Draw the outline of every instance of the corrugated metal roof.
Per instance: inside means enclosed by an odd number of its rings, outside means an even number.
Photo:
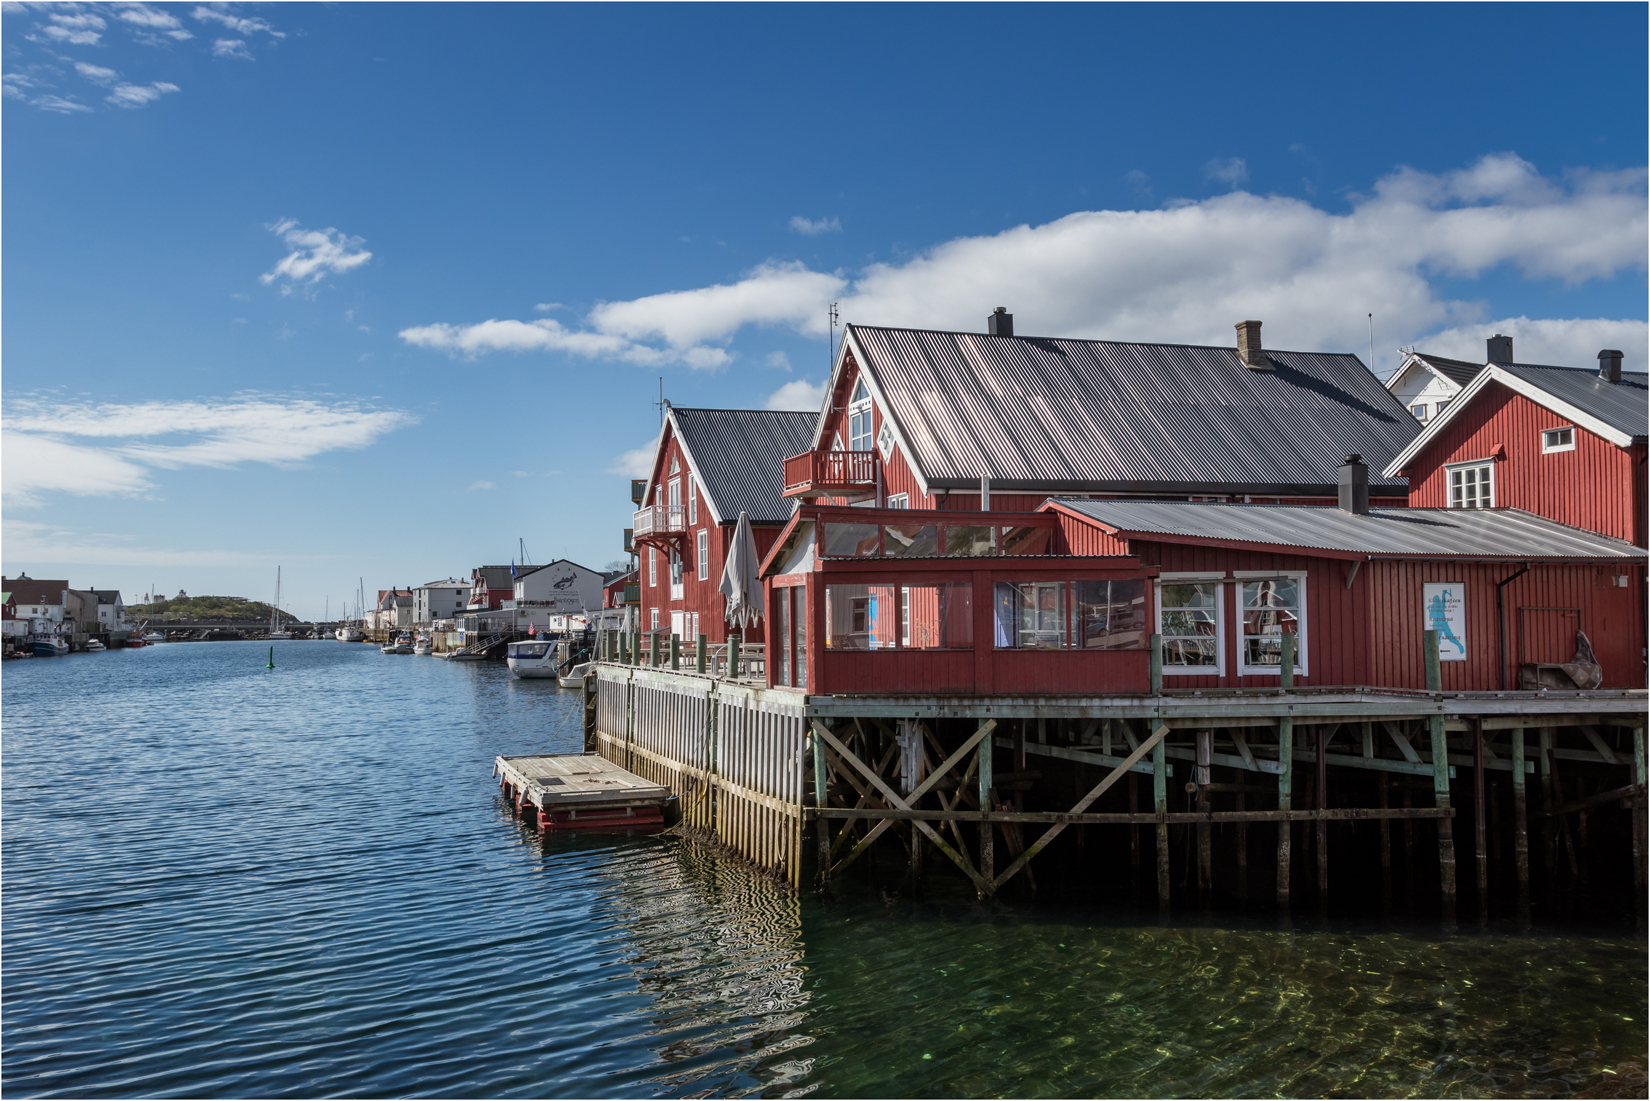
[[[817,413],[755,410],[698,409],[673,407],[671,411],[679,438],[686,449],[701,480],[701,489],[712,500],[715,515],[724,522],[736,522],[740,510],[749,513],[752,523],[785,523],[792,514],[792,502],[784,496],[784,459],[810,450]]]
[[[1275,371],[1250,371],[1232,347],[1142,344],[852,326],[849,332],[915,454],[910,456],[931,485],[962,487],[986,474],[1003,491],[1113,490],[1147,492],[1330,493],[1345,455],[1357,452],[1377,472],[1419,432],[1419,424],[1355,355],[1269,351]],[[1404,494],[1406,479],[1372,480],[1376,490]]]
[[[1459,386],[1465,387],[1485,364],[1457,360],[1424,353],[1410,353],[1417,359],[1437,370]]]
[[[1623,373],[1620,384],[1605,383],[1593,369],[1513,364],[1501,364],[1502,369],[1621,431],[1634,436],[1650,435],[1650,386],[1644,373]]]
[[[1416,508],[1374,509],[1362,516],[1327,506],[1241,505],[1071,499],[1055,499],[1050,502],[1126,533],[1174,535],[1203,539],[1329,550],[1363,555],[1527,559],[1644,559],[1646,552],[1630,543],[1560,524],[1521,510],[1420,509]]]

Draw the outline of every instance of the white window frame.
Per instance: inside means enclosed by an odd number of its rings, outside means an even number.
[[[708,580],[709,575],[708,550],[708,530],[702,528],[697,531],[696,542],[696,575],[698,580],[703,581]]]
[[[1542,453],[1546,454],[1571,451],[1576,449],[1575,427],[1571,425],[1562,425],[1542,431]],[[1568,442],[1556,444],[1549,444],[1549,438],[1560,433],[1568,433]]]
[[[684,572],[682,559],[680,553],[674,549],[668,552],[668,559],[670,575],[670,599],[674,601],[683,599],[684,588],[683,583]]]
[[[890,509],[909,509],[909,497],[907,493],[899,493],[891,496],[887,498],[886,507]]]
[[[1154,582],[1154,632],[1162,637],[1162,584],[1181,582],[1212,583],[1217,586],[1215,617],[1216,660],[1214,666],[1185,667],[1162,664],[1163,676],[1226,676],[1226,642],[1227,628],[1225,614],[1228,580],[1224,573],[1200,572],[1173,572],[1160,574]]]
[[[1494,508],[1496,499],[1495,459],[1491,458],[1483,458],[1465,462],[1446,464],[1444,468],[1445,472],[1446,508]],[[1455,477],[1457,473],[1463,473],[1470,469],[1482,469],[1486,472],[1488,485],[1488,498],[1487,503],[1479,505],[1456,504],[1455,499]]]
[[[1238,647],[1237,659],[1240,676],[1279,676],[1280,666],[1249,666],[1246,661],[1246,653],[1243,617],[1244,613],[1242,585],[1249,582],[1289,578],[1296,582],[1299,599],[1297,618],[1295,676],[1308,676],[1308,641],[1309,633],[1307,571],[1272,570],[1268,571],[1233,571],[1237,621],[1236,639]]]
[[[1410,407],[1411,414],[1419,421],[1425,421],[1427,418],[1427,407],[1426,403],[1419,403]]]
[[[651,631],[658,631],[660,620],[660,610],[657,606],[650,608],[650,627]]]
[[[851,399],[847,409],[848,427],[849,431],[848,450],[857,451],[869,451],[873,449],[874,424],[873,405],[868,389],[861,378],[856,380],[855,394],[863,393],[865,397],[856,397]],[[864,430],[862,435],[855,435],[854,428],[856,418],[863,418],[861,423]],[[865,446],[857,446],[862,441]]]
[[[650,587],[656,587],[658,583],[657,558],[658,560],[657,549],[651,546],[648,549],[648,573],[649,579],[648,583]]]
[[[690,471],[686,479],[686,486],[688,517],[688,523],[696,526],[698,519],[696,480],[695,475]]]

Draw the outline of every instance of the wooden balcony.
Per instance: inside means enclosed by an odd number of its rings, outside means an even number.
[[[633,545],[638,546],[650,545],[670,547],[686,540],[684,509],[680,506],[660,504],[642,508],[633,514]]]
[[[832,451],[809,451],[786,459],[784,495],[790,497],[813,498],[824,496],[853,496],[861,494],[875,487],[877,453],[873,451]]]

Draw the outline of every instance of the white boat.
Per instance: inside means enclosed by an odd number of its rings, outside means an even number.
[[[365,639],[365,632],[357,627],[349,625],[337,629],[336,636],[339,641],[346,642],[359,642]]]
[[[413,650],[414,655],[431,655],[433,652],[433,641],[429,638],[420,636],[414,639]]]
[[[98,653],[107,651],[108,647],[100,641],[94,638],[87,641],[84,647],[84,651],[90,653]]]
[[[281,597],[281,589],[280,566],[278,566],[277,575],[277,585],[274,603],[271,607],[271,617],[268,637],[272,640],[283,640],[290,639],[294,636],[291,631],[281,629],[279,622],[279,612]]]
[[[387,654],[412,654],[414,650],[414,643],[410,636],[403,635],[387,642],[381,648],[381,652]]]
[[[569,668],[564,672],[558,674],[558,685],[563,688],[571,688],[582,689],[586,688],[588,679],[594,672],[595,662],[587,662]]]
[[[526,679],[552,678],[558,675],[558,643],[553,640],[530,640],[508,643],[505,658],[510,671],[516,677]]]
[[[147,644],[158,644],[166,641],[166,636],[161,632],[157,630],[151,630],[142,635],[143,641]]]

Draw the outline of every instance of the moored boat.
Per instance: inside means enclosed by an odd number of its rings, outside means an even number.
[[[143,634],[142,639],[146,644],[158,644],[166,641],[166,636],[161,632],[157,630],[152,630]]]
[[[419,636],[415,638],[413,645],[413,653],[417,655],[431,655],[433,652],[433,643],[430,638],[423,636]]]
[[[84,652],[93,653],[99,653],[104,652],[109,648],[99,640],[94,638],[87,641],[83,648]]]
[[[70,651],[69,643],[56,636],[35,636],[30,643],[30,650],[36,656],[43,657],[67,655]]]
[[[509,643],[506,652],[506,661],[511,673],[518,678],[531,679],[557,677],[557,642],[550,640],[541,639]]]

